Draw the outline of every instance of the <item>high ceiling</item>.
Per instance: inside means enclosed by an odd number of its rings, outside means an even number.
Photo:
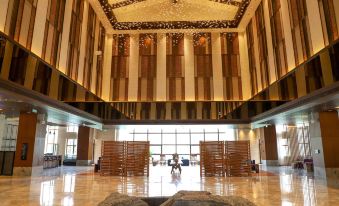
[[[167,29],[204,29],[237,28],[250,5],[252,1],[256,2],[256,0],[97,0],[100,4],[113,29],[116,30],[144,30]]]

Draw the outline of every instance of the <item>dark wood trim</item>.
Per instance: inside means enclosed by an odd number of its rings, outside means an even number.
[[[235,6],[239,6],[238,7],[242,5],[242,2],[240,2],[233,0],[208,0],[210,1],[218,3],[231,5]]]
[[[331,101],[335,98],[339,100],[339,82],[336,82],[328,86],[315,91],[310,94],[291,101],[284,104],[280,106],[263,113],[255,116],[256,117],[251,118],[251,123],[260,123],[264,121],[268,121],[274,119],[276,115],[283,114],[287,115],[290,113],[300,112],[304,110],[315,110],[320,104],[320,109],[332,109],[330,108],[322,107],[321,105],[327,103]]]
[[[111,8],[114,9],[115,9],[131,5],[137,3],[142,2],[147,0],[124,0],[126,1],[122,1],[111,5]]]
[[[236,120],[228,120],[224,119],[216,120],[189,120],[191,119],[183,120],[128,120],[124,119],[126,120],[103,120],[103,124],[106,125],[143,125],[147,124],[160,125],[176,125],[195,124],[214,124],[212,125],[219,124],[237,124],[235,125],[243,124],[247,124],[251,123],[250,119]]]
[[[0,84],[1,92],[7,92],[15,98],[15,96],[19,97],[21,97],[17,99],[22,99],[22,100],[31,104],[33,104],[39,107],[41,106],[45,106],[50,107],[54,109],[60,110],[60,111],[75,115],[88,120],[101,124],[102,120],[94,115],[88,113],[78,109],[60,101],[52,99],[49,97],[41,94],[35,91],[28,89],[27,89],[22,86],[7,80],[0,78]]]

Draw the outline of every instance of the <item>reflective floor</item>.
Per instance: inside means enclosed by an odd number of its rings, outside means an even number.
[[[258,205],[280,205],[284,206],[301,205],[309,206],[316,205],[339,205],[339,189],[332,188],[325,186],[324,182],[313,178],[312,175],[307,175],[300,171],[294,171],[287,167],[263,168],[266,172],[250,177],[218,178],[200,178],[198,166],[194,167],[184,167],[181,175],[177,174],[170,175],[170,167],[164,166],[157,166],[155,167],[150,167],[150,177],[128,177],[126,178],[101,176],[93,172],[93,167],[65,167],[45,170],[43,175],[39,177],[0,177],[0,205],[84,205],[96,205],[112,192],[116,191],[130,195],[141,196],[167,196],[172,195],[180,190],[202,190],[209,191],[218,195],[234,195],[241,196],[250,200]]]

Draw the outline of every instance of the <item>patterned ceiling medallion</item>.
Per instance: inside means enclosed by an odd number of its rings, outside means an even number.
[[[251,1],[252,0],[98,0],[104,12],[111,24],[114,30],[146,30],[169,29],[208,29],[231,28],[237,28],[245,12]]]

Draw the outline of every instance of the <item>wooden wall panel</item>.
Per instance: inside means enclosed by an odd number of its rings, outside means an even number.
[[[140,34],[139,43],[139,60],[138,83],[138,101],[153,101],[155,98],[155,87],[157,59],[157,34]]]
[[[289,10],[291,22],[291,27],[293,43],[294,53],[296,64],[297,65],[304,62],[304,61],[310,57],[313,52],[310,30],[307,7],[306,6],[306,0],[290,0],[288,1],[289,5]]]
[[[224,89],[224,100],[242,100],[241,73],[240,60],[239,41],[237,33],[221,33],[221,44],[222,66],[222,74],[224,85],[223,83]]]
[[[52,65],[55,66],[57,65],[60,53],[61,36],[62,36],[63,23],[65,8],[66,1],[64,0],[59,1],[57,0],[49,0],[48,3],[46,22],[45,24],[43,44],[41,58],[42,58],[47,62]]]
[[[29,49],[31,48],[35,18],[37,5],[37,0],[32,1],[28,0],[13,0],[9,2],[5,27],[5,33],[16,41],[23,45],[25,47]]]
[[[103,75],[105,51],[105,43],[106,31],[101,22],[100,21],[99,26],[98,44],[96,50],[96,51],[100,51],[100,53],[97,58],[95,70],[96,75],[95,90],[95,94],[99,97],[103,96],[102,95],[102,91]]]
[[[255,55],[254,40],[255,36],[254,35],[253,24],[252,19],[246,29],[247,37],[248,58],[249,64],[250,81],[251,87],[251,95],[253,96],[259,92],[258,86],[257,75],[257,70],[260,68],[257,68],[256,60]]]
[[[89,5],[88,14],[87,27],[87,31],[86,40],[83,41],[86,41],[85,52],[84,68],[83,75],[83,86],[89,90],[91,89],[91,76],[93,67],[94,47],[95,37],[96,19],[96,15],[92,7],[90,6]]]
[[[166,66],[167,88],[167,100],[174,101],[179,101],[184,100],[185,96],[185,87],[184,76],[185,72],[184,47],[184,34],[171,33],[166,35]]]
[[[280,0],[270,0],[269,2],[270,18],[271,27],[274,53],[274,57],[275,59],[278,78],[282,77],[283,75],[287,73],[287,69],[288,67],[287,63],[286,50],[285,39],[283,30],[282,15]]]
[[[319,7],[320,11],[321,21],[323,30],[325,45],[328,45],[339,38],[338,25],[338,23],[336,17],[336,11],[334,5],[334,1],[336,0],[318,0]],[[338,9],[337,12],[339,11]]]
[[[250,145],[250,141],[225,141],[225,171],[227,176],[250,176],[251,174],[251,166],[249,162],[251,159]]]
[[[212,56],[211,33],[197,33],[193,35],[194,55],[194,66],[195,70],[194,74],[195,80],[195,100],[213,100],[213,79],[212,60]]]
[[[128,95],[128,76],[129,78],[128,70],[129,66],[130,46],[130,37],[127,33],[126,35],[113,35],[112,53],[111,74],[111,101],[127,101]]]
[[[269,87],[268,86],[270,82],[270,75],[269,73],[270,71],[268,67],[268,56],[266,32],[264,15],[263,8],[263,3],[260,3],[260,4],[258,8],[255,13],[256,26],[257,34],[256,34],[258,41],[258,51],[259,57],[258,62],[260,66],[258,69],[260,70],[260,74],[261,86],[260,88],[265,89],[263,88]]]
[[[224,142],[220,141],[200,141],[200,176],[210,177],[213,176],[220,176],[224,177],[225,175],[225,166],[224,162],[225,162],[224,158],[225,158],[224,152],[225,152]]]
[[[79,129],[78,134],[77,153],[77,160],[92,160],[91,154],[90,156],[89,153],[91,153],[90,148],[90,144],[94,144],[90,141],[90,129],[91,128],[87,127],[80,126]]]
[[[84,0],[73,0],[70,29],[68,47],[67,68],[67,75],[71,77],[72,79],[77,80],[78,73],[79,59],[80,51],[81,33],[83,14]]]
[[[19,123],[17,140],[16,151],[15,158],[14,163],[14,167],[32,167],[33,165],[33,157],[35,142],[36,134],[37,118],[37,114],[35,114],[21,113],[19,119]],[[22,159],[21,154],[22,156],[22,148],[23,144],[27,144],[26,159]]]

